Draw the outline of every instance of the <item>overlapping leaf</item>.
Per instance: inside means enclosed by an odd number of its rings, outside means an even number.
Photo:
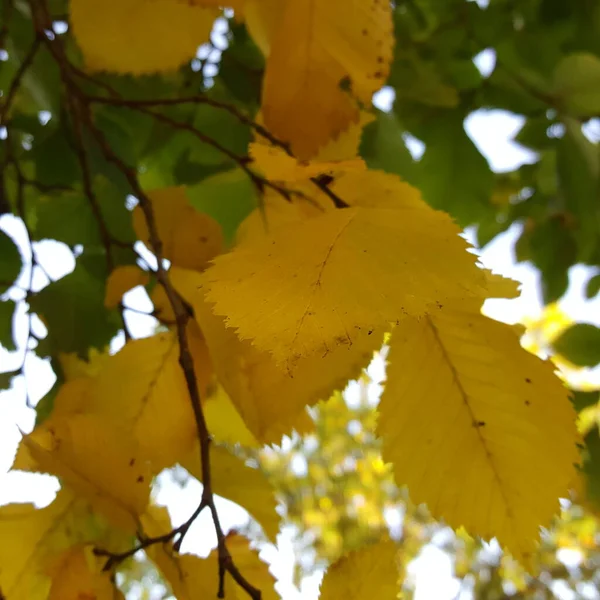
[[[366,597],[371,596],[384,600],[398,598],[398,570],[396,562],[397,547],[391,540],[387,539],[349,554],[339,559],[328,568],[321,585],[320,600],[361,600]]]
[[[325,356],[340,346],[351,346],[363,334],[378,328],[384,328],[408,315],[419,315],[451,298],[465,298],[480,294],[482,275],[475,265],[475,257],[467,253],[467,244],[457,236],[459,231],[446,215],[429,209],[408,186],[396,178],[380,173],[366,173],[343,176],[333,191],[342,190],[349,208],[328,211],[320,216],[278,228],[265,241],[242,243],[233,252],[218,257],[206,273],[206,299],[215,305],[215,313],[226,317],[226,325],[234,328],[241,339],[250,339],[258,349],[272,353],[276,362],[292,369],[299,359],[314,355]]]
[[[13,468],[48,473],[58,476],[79,495],[87,499],[90,504],[116,526],[134,533],[137,526],[137,518],[144,512],[149,497],[151,473],[136,444],[127,434],[127,429],[119,429],[97,415],[81,415],[53,416],[30,434],[24,437],[22,443],[28,454],[22,451]]]
[[[88,69],[96,71],[113,71],[118,73],[145,74],[174,70],[193,58],[199,45],[207,41],[215,18],[219,14],[217,10],[196,5],[192,2],[181,2],[177,0],[154,0],[150,3],[143,0],[72,0],[70,7],[70,18],[76,39],[83,52]]]
[[[452,306],[422,318],[407,318],[394,329],[391,340],[387,383],[381,400],[378,430],[382,438],[384,459],[393,463],[397,484],[408,486],[413,502],[426,502],[434,516],[443,518],[454,527],[465,526],[469,532],[487,538],[495,537],[519,559],[527,561],[535,545],[540,526],[547,526],[559,507],[558,498],[567,496],[578,459],[575,414],[561,381],[554,375],[552,365],[523,350],[512,328],[483,316],[471,309]]]
[[[266,126],[277,136],[290,143],[295,154],[304,160],[312,156],[329,140],[337,136],[359,118],[359,110],[353,96],[366,104],[370,104],[372,94],[385,83],[392,54],[393,40],[391,8],[386,2],[354,0],[344,2],[328,0],[289,0],[272,13],[267,12],[260,14],[269,24],[265,27],[251,27],[262,48],[269,47],[270,52],[263,84],[263,110]]]

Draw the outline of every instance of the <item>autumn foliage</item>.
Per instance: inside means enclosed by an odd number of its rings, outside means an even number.
[[[429,183],[414,185],[364,150],[365,131],[387,117],[372,106],[372,96],[388,81],[400,40],[394,22],[395,8],[385,0],[231,0],[71,0],[67,8],[61,2],[4,0],[3,41],[10,59],[0,81],[1,161],[0,211],[18,216],[26,227],[32,270],[39,266],[34,243],[43,239],[59,240],[75,251],[75,270],[38,291],[26,289],[28,312],[37,315],[46,328],[34,351],[50,359],[58,382],[38,406],[37,424],[21,441],[12,469],[58,476],[62,488],[50,506],[10,505],[0,508],[0,597],[9,600],[122,598],[114,577],[141,548],[177,598],[277,598],[273,577],[246,536],[222,531],[214,495],[240,503],[274,542],[280,525],[277,479],[267,467],[248,463],[247,456],[281,443],[282,435],[311,433],[315,426],[305,408],[334,402],[349,381],[358,378],[384,344],[388,350],[386,382],[372,427],[382,450],[375,471],[407,489],[412,503],[426,505],[432,517],[474,537],[494,539],[526,570],[534,568],[540,530],[551,526],[561,499],[580,489],[581,440],[569,391],[551,363],[522,348],[519,329],[481,314],[486,299],[517,297],[518,284],[482,268],[449,207],[436,205]],[[320,588],[323,600],[372,597],[395,599],[401,574],[395,543],[382,527],[374,538],[333,561]],[[178,464],[205,485],[196,509],[182,525],[174,527],[166,510],[152,499],[156,475]],[[125,294],[142,285],[153,303],[154,334],[136,340],[129,330]],[[179,551],[184,536],[201,512],[210,513],[219,545],[207,559]],[[203,74],[211,60],[195,56],[217,23],[225,22],[233,33],[217,74]],[[10,237],[0,232],[0,293],[12,287],[24,261]],[[32,117],[42,109],[52,115],[46,125]],[[68,21],[68,32],[55,33],[58,22]],[[125,344],[109,346],[120,331]]]

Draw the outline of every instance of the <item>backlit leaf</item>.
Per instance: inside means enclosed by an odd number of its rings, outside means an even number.
[[[0,544],[0,588],[7,599],[14,600],[46,600],[52,583],[47,570],[56,555],[77,543],[95,541],[98,531],[94,523],[94,517],[88,505],[77,499],[70,490],[61,490],[50,505],[42,509],[36,509],[32,504],[12,504],[0,507],[0,535],[4,543]]]
[[[290,143],[295,154],[302,159],[310,158],[330,139],[335,138],[360,116],[353,96],[370,105],[372,94],[385,83],[392,54],[393,41],[390,5],[384,2],[354,0],[343,2],[328,0],[289,0],[285,6],[272,41],[263,84],[263,110],[266,126],[273,134]],[[349,86],[350,92],[343,91],[343,82]]]
[[[171,466],[191,449],[196,435],[196,426],[186,383],[179,362],[179,347],[177,339],[173,333],[167,332],[129,343],[108,361],[96,380],[89,410],[120,423],[138,443],[143,456],[150,460],[154,473],[165,467]]]
[[[397,548],[394,542],[390,540],[385,540],[376,544],[368,546],[344,556],[335,562],[328,568],[321,585],[320,600],[360,600],[370,596],[385,600],[392,600],[398,598],[399,588],[399,574],[396,560]]]
[[[518,337],[510,327],[468,310],[450,308],[420,319],[406,318],[392,333],[387,381],[381,402],[378,430],[382,438],[384,459],[393,463],[397,484],[407,485],[413,502],[426,502],[434,517],[442,517],[453,527],[464,525],[469,532],[488,539],[495,536],[517,559],[527,561],[533,550],[540,526],[547,526],[559,507],[558,498],[566,497],[578,458],[575,414],[561,381],[555,377],[551,363],[542,361],[520,347]]]
[[[219,225],[210,217],[197,211],[190,205],[184,187],[171,187],[152,191],[148,195],[152,203],[154,217],[163,246],[163,257],[168,259],[174,264],[185,268],[201,270],[205,268],[208,262],[221,251],[223,243],[222,235]],[[138,205],[133,212],[133,224],[137,237],[152,249],[148,228],[142,209]]]
[[[84,54],[87,68],[94,71],[113,71],[119,73],[144,74],[174,70],[193,58],[199,45],[207,41],[218,10],[196,6],[192,3],[175,0],[154,0],[150,3],[143,0],[72,0],[70,6],[70,18],[75,37]]]
[[[409,194],[403,195],[398,187],[377,189],[379,180],[389,181],[383,173],[371,179],[366,174],[356,174],[355,187],[343,198],[350,203],[383,206],[387,208],[364,208],[360,206],[331,211],[317,217],[279,228],[265,241],[242,243],[230,253],[217,257],[206,273],[207,300],[215,304],[215,313],[226,317],[226,325],[234,328],[241,339],[249,339],[261,350],[271,352],[277,363],[291,367],[301,358],[316,354],[324,356],[341,345],[351,346],[360,335],[375,328],[384,328],[408,315],[424,314],[433,305],[451,298],[466,298],[478,293],[481,275],[475,265],[475,258],[466,252],[467,246],[458,236],[458,230],[446,215],[432,210],[416,197]]]
[[[107,280],[105,297],[104,302],[107,308],[116,308],[120,303],[124,294],[135,287],[140,285],[145,286],[149,280],[148,274],[137,267],[132,265],[128,265],[118,267],[111,272]]]
[[[137,517],[144,512],[149,496],[150,472],[134,441],[127,434],[126,429],[114,427],[100,416],[82,415],[52,416],[23,439],[22,444],[29,452],[36,466],[32,470],[56,475],[80,495],[86,498],[90,504],[116,526],[131,532],[136,531]]]

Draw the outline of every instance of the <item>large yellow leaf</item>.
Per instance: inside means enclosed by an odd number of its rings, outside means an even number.
[[[286,6],[286,1],[278,0],[245,0],[244,11],[245,24],[255,43],[260,49],[265,57],[268,57],[273,39],[276,34]]]
[[[175,265],[191,269],[202,270],[213,257],[220,253],[223,247],[223,236],[219,224],[207,215],[197,211],[189,203],[183,186],[152,190],[149,194],[158,231],[158,235],[163,245],[163,257],[168,259]],[[148,228],[142,209],[138,205],[133,212],[133,225],[137,237],[152,249]]]
[[[320,147],[338,135],[359,118],[358,106],[352,95],[365,104],[370,104],[372,94],[385,83],[392,57],[393,40],[391,4],[375,0],[287,0],[270,47],[263,87],[263,112],[266,126],[272,133],[290,144],[295,155],[303,160],[315,155]]]
[[[198,47],[208,40],[215,19],[220,12],[215,9],[195,6],[193,2],[183,2],[178,0],[76,0],[70,0],[70,21],[74,35],[83,53],[87,68],[94,71],[113,71],[119,73],[143,74],[175,70],[195,56]]]
[[[121,301],[124,294],[135,287],[141,285],[145,285],[149,282],[149,277],[148,273],[133,265],[123,265],[117,267],[112,271],[107,279],[106,286],[105,299],[104,303],[107,308],[114,308],[118,306]]]
[[[61,490],[53,502],[45,508],[37,509],[31,504],[11,504],[0,508],[0,589],[7,600],[46,600],[51,584],[47,571],[54,556],[72,545],[82,542],[91,542],[97,539],[99,530],[89,505],[76,498],[70,490]]]
[[[53,577],[48,600],[122,600],[124,595],[116,588],[111,579],[111,573],[102,569],[106,559],[94,556],[92,547],[81,544],[72,547],[61,554],[52,566],[49,574]]]
[[[398,571],[396,559],[397,547],[391,540],[385,540],[376,544],[368,546],[344,556],[330,566],[325,574],[321,587],[320,600],[361,600],[365,598],[372,597],[378,600],[395,600],[398,596],[400,587],[398,581]]]
[[[476,258],[467,252],[467,244],[457,235],[459,231],[447,215],[428,208],[424,203],[412,199],[404,205],[400,200],[397,208],[364,208],[360,206],[331,211],[317,217],[278,228],[264,241],[242,243],[230,253],[217,257],[206,273],[207,300],[215,304],[214,313],[225,316],[227,325],[234,328],[241,339],[249,339],[261,350],[271,352],[277,362],[291,368],[301,358],[313,355],[325,356],[341,345],[351,346],[360,336],[377,328],[384,328],[408,315],[418,315],[451,298],[467,298],[481,293],[483,276],[475,264]],[[366,177],[362,187],[354,192],[357,202],[376,191],[364,186]]]
[[[216,597],[218,586],[218,557],[215,549],[206,560],[190,554],[175,554],[168,545],[155,545],[149,547],[146,552],[151,560],[155,563],[170,586],[174,596],[179,600],[193,600]],[[240,535],[233,533],[226,537],[227,546],[234,562],[243,576],[253,585],[261,590],[263,600],[278,600],[279,596],[274,591],[275,580],[268,570],[268,566],[259,559],[256,551],[250,548],[249,541]],[[168,532],[172,526],[166,508],[152,505],[142,519],[145,534],[149,536],[158,536]],[[226,597],[236,600],[244,600],[249,596],[226,574]]]
[[[150,493],[150,472],[137,447],[126,428],[117,428],[98,415],[53,416],[22,439],[22,444],[28,451],[34,463],[29,465],[19,464],[14,467],[56,475],[80,495],[88,500],[94,508],[116,526],[135,533],[138,516],[144,512]]]
[[[542,361],[522,348],[513,329],[469,309],[449,308],[421,319],[407,318],[394,329],[391,337],[387,383],[381,401],[378,431],[382,438],[384,459],[393,463],[397,484],[408,486],[413,502],[426,502],[435,517],[442,517],[453,527],[465,526],[469,532],[487,538],[495,537],[519,559],[526,561],[535,544],[540,526],[547,526],[559,507],[558,497],[566,497],[578,460],[575,414],[563,384],[554,374],[551,363]]]
[[[312,429],[313,423],[306,411],[305,407],[327,399],[335,389],[343,388],[350,379],[356,378],[372,359],[373,352],[381,347],[383,334],[382,330],[355,336],[352,345],[337,347],[325,356],[313,355],[298,361],[293,374],[278,367],[269,353],[258,351],[250,342],[239,340],[232,330],[225,327],[223,319],[214,315],[207,304],[199,297],[194,304],[195,315],[202,328],[208,344],[217,376],[252,433],[263,443],[279,443],[283,435],[295,430],[301,433]]]
[[[280,517],[275,510],[277,503],[275,497],[275,491],[261,471],[246,465],[243,460],[230,453],[226,448],[215,446],[211,448],[211,464],[212,488],[215,493],[240,505],[262,526],[267,536],[274,542],[279,529]],[[198,445],[181,464],[194,476],[202,482]]]
[[[149,460],[155,473],[175,463],[192,448],[196,434],[196,425],[187,387],[179,361],[179,345],[176,335],[170,331],[147,338],[132,341],[109,360],[95,381],[93,396],[88,410],[122,424],[139,445],[141,454]]]

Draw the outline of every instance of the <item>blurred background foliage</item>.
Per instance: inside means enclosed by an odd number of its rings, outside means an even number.
[[[306,437],[292,436],[281,447],[265,449],[252,457],[278,486],[286,522],[294,525],[299,577],[369,540],[388,526],[398,540],[405,572],[404,598],[415,594],[410,562],[433,544],[451,556],[461,587],[458,598],[598,598],[600,581],[600,451],[598,390],[585,382],[585,370],[600,364],[600,331],[595,324],[571,322],[557,304],[569,285],[569,270],[578,263],[591,267],[585,297],[594,299],[600,291],[600,3],[596,0],[397,0],[393,2],[397,43],[388,87],[394,99],[390,111],[378,110],[362,136],[361,154],[371,167],[398,174],[419,188],[430,205],[448,211],[463,226],[473,226],[480,248],[515,224],[520,226],[515,258],[539,269],[545,311],[539,319],[528,322],[524,342],[532,351],[552,356],[571,387],[586,445],[578,495],[544,537],[535,561],[539,576],[529,577],[494,545],[485,545],[431,520],[424,508],[412,506],[405,491],[394,487],[374,436],[377,388],[367,375],[344,395],[339,395],[314,409],[315,431]],[[107,270],[106,249],[83,190],[68,103],[61,90],[58,71],[45,46],[35,43],[26,1],[0,0],[0,214],[14,214],[27,226],[34,268],[43,271],[40,241],[50,239],[65,243],[76,258],[75,270],[58,281],[5,294],[0,303],[0,344],[9,351],[17,349],[12,317],[23,302],[57,335],[44,340],[44,328],[29,318],[29,337],[38,356],[49,358],[57,377],[56,390],[64,378],[57,354],[105,347],[123,327],[117,311],[103,306]],[[238,225],[258,203],[255,188],[231,156],[244,157],[252,130],[229,113],[211,105],[180,104],[157,109],[171,124],[140,110],[99,101],[93,104],[94,119],[124,161],[137,169],[144,187],[187,184],[192,205],[218,220],[230,242]],[[200,48],[197,58],[173,75],[136,78],[103,74],[90,79],[82,72],[77,75],[89,96],[155,99],[205,94],[254,118],[258,110],[264,59],[241,23],[227,10],[216,26],[211,43]],[[130,191],[121,173],[105,159],[91,139],[84,136],[82,144],[93,170],[102,214],[115,245],[114,264],[135,264],[137,257],[131,247],[135,239],[124,198]],[[482,109],[502,110],[523,117],[514,141],[533,152],[534,159],[510,171],[495,173],[465,130],[465,118]],[[25,261],[8,235],[0,231],[0,294],[11,288]],[[72,61],[83,66],[69,30],[67,1],[50,0],[55,35],[61,36]],[[54,398],[52,389],[37,407],[40,419],[47,414]],[[22,369],[0,374],[0,389],[7,389]],[[227,152],[217,151],[193,132],[217,139]],[[478,69],[475,59],[487,56],[490,69]],[[137,565],[133,580],[144,570]]]

